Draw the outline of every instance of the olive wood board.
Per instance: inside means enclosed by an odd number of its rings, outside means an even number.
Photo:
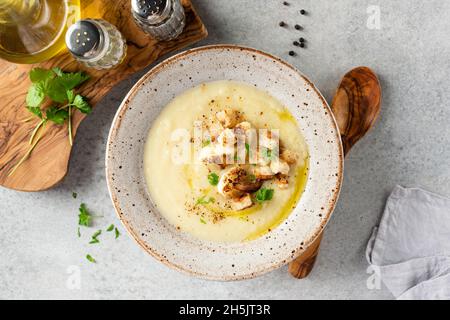
[[[140,30],[131,17],[130,0],[81,0],[81,18],[101,18],[117,26],[127,40],[127,56],[124,62],[115,68],[101,71],[86,68],[73,59],[67,50],[43,63],[28,65],[19,65],[0,60],[0,185],[7,188],[23,191],[40,191],[48,189],[54,186],[63,179],[67,172],[72,147],[69,143],[67,125],[59,125],[51,124],[47,125],[41,139],[27,160],[11,175],[9,174],[16,163],[22,158],[29,148],[29,139],[32,131],[39,119],[26,122],[22,121],[31,115],[25,107],[25,99],[30,82],[28,74],[33,67],[53,68],[58,67],[66,71],[84,70],[92,77],[76,91],[88,98],[89,102],[93,106],[103,98],[116,84],[153,63],[161,56],[175,50],[183,48],[207,37],[208,33],[200,18],[197,14],[190,0],[181,0],[186,13],[186,27],[182,34],[175,40],[162,42],[154,39]],[[76,110],[73,116],[72,123],[74,136],[85,115]]]

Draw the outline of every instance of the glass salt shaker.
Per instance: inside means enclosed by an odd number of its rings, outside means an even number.
[[[186,19],[184,9],[180,1],[181,0],[131,0],[132,14],[137,25],[147,33],[159,40],[170,40],[174,39],[180,35],[185,27]]]
[[[65,38],[67,47],[74,58],[88,67],[96,69],[108,69],[117,66],[123,61],[126,56],[127,48],[125,39],[120,32],[115,26],[104,20],[96,19],[85,19],[78,21],[69,28]]]

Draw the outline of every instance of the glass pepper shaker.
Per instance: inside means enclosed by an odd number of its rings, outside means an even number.
[[[184,9],[180,1],[181,0],[131,0],[132,14],[137,25],[147,33],[159,40],[169,40],[174,39],[180,35],[185,27],[186,19]]]
[[[96,69],[108,69],[116,66],[122,62],[126,56],[127,48],[125,39],[120,32],[115,26],[104,20],[96,19],[86,19],[78,21],[69,28],[65,38],[67,47],[74,58],[88,67]]]

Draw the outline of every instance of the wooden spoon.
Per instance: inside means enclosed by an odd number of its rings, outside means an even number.
[[[333,99],[331,107],[340,131],[345,156],[352,147],[355,144],[365,135],[374,124],[381,110],[381,88],[376,75],[369,67],[357,67],[348,72],[343,78]],[[311,271],[314,265],[319,249],[323,233],[323,231],[310,246],[297,258],[289,264],[289,271],[291,275],[298,279],[305,278]]]

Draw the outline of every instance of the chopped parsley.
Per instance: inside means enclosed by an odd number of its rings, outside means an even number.
[[[273,189],[261,188],[255,194],[256,201],[261,202],[268,201],[272,199],[273,197],[274,191]]]
[[[114,230],[114,224],[112,224],[105,230],[108,232],[110,232]]]
[[[116,226],[115,231],[115,239],[117,239],[120,235],[120,233],[118,229],[117,228]]]
[[[95,244],[101,242],[98,240],[98,236],[103,232],[101,230],[97,230],[92,236],[92,240],[88,243],[91,244]]]
[[[212,186],[216,186],[218,184],[219,180],[219,176],[217,174],[212,172],[208,174],[208,180],[209,182]]]
[[[77,197],[77,193],[76,192],[72,192],[72,196],[75,200]]]
[[[272,158],[272,151],[270,149],[264,148],[263,151],[263,155],[267,160],[271,160]]]
[[[91,223],[92,219],[92,216],[87,209],[85,204],[83,203],[82,203],[79,208],[79,225],[89,227]]]
[[[214,203],[215,201],[216,200],[212,197],[206,198],[208,197],[204,196],[200,198],[196,201],[196,205],[200,205],[199,204],[203,205],[211,203]]]
[[[87,260],[92,263],[96,263],[96,260],[89,254],[87,254],[86,257]]]
[[[210,145],[211,141],[210,139],[206,139],[208,140],[203,140],[202,143],[202,147],[206,147],[206,146]]]

